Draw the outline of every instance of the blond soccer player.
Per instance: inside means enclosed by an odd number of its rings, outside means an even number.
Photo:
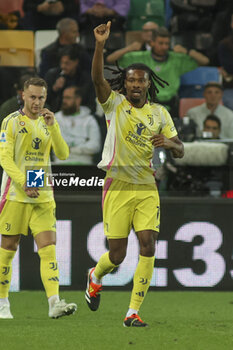
[[[0,143],[0,162],[4,171],[2,180],[0,210],[0,232],[1,236],[0,259],[0,319],[13,319],[8,298],[12,272],[12,261],[17,250],[22,235],[28,235],[29,227],[36,243],[40,260],[40,274],[47,295],[49,307],[49,317],[54,318],[72,314],[76,311],[77,307],[76,303],[67,303],[59,298],[59,272],[56,257],[56,230],[55,203],[52,189],[46,190],[26,186],[26,169],[41,169],[37,176],[42,176],[43,169],[50,166],[50,151],[52,147],[58,159],[66,159],[69,155],[69,149],[60,132],[59,126],[52,112],[44,107],[47,94],[47,84],[43,79],[35,77],[25,81],[23,95],[24,105],[23,109],[13,113],[6,117],[2,123]]]

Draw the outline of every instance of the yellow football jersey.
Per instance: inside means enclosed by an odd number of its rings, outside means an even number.
[[[69,149],[60,132],[59,124],[55,121],[53,126],[47,126],[42,116],[35,120],[28,117],[20,110],[9,115],[3,120],[2,125],[0,139],[0,157],[1,165],[4,169],[1,190],[1,195],[2,201],[7,199],[16,201],[32,203],[47,202],[53,200],[53,191],[52,187],[42,188],[39,191],[40,194],[38,198],[29,198],[21,187],[26,183],[26,178],[27,170],[40,168],[48,170],[50,167],[50,155],[51,147],[53,147],[56,155],[62,159],[66,159],[69,154]]]
[[[107,101],[102,106],[105,113],[108,129],[103,151],[102,159],[98,166],[107,172],[107,176],[119,179],[126,182],[146,184],[154,182],[154,171],[152,161],[154,147],[153,146],[150,139],[153,134],[164,134],[168,139],[178,135],[169,112],[161,104],[147,102],[142,108],[137,108],[131,105],[124,95],[117,93],[119,92],[112,91]]]

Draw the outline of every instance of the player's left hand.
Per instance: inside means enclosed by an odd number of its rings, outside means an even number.
[[[173,142],[167,138],[162,134],[154,134],[150,139],[152,143],[152,145],[156,148],[157,148],[161,147],[165,149],[169,149],[172,148],[173,144]]]
[[[42,116],[43,115],[45,123],[47,124],[45,125],[52,126],[54,124],[55,120],[54,113],[49,110],[46,108],[44,108],[41,112]]]

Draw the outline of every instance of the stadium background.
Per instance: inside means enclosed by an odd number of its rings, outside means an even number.
[[[231,290],[233,274],[232,227],[232,216],[233,199],[206,197],[201,198],[196,195],[195,197],[161,197],[161,233],[157,249],[156,270],[151,283],[152,289],[165,290]],[[102,228],[101,195],[98,191],[85,195],[82,191],[78,193],[57,194],[56,198],[57,204],[58,234],[58,259],[60,267],[60,281],[63,289],[77,290],[85,288],[87,269],[94,265],[106,248],[106,241],[104,237]],[[37,289],[42,289],[39,272],[39,259],[35,251],[32,236],[30,239],[22,238],[22,243],[14,261],[12,290]],[[134,234],[132,231],[127,257],[125,261],[117,271],[105,277],[104,284],[108,289],[131,289],[133,273],[137,262],[138,248]],[[173,45],[177,43],[186,44],[186,33],[188,37],[188,44],[193,46],[195,37],[181,28],[183,33],[175,32],[175,28],[171,26],[173,30]],[[205,33],[197,48],[204,52],[209,50],[212,38]],[[165,23],[168,28],[172,16],[171,1],[167,0],[164,2],[165,14]],[[30,56],[33,66],[38,57],[38,53],[32,45]],[[203,86],[196,86],[198,94],[202,97]],[[219,1],[221,11],[221,3],[230,3],[230,1]],[[6,58],[6,48],[2,47]],[[182,1],[173,1],[173,3],[182,3]],[[17,71],[17,67],[12,67],[13,71]],[[185,35],[182,39],[179,34]],[[31,41],[34,45],[34,36]],[[233,178],[231,172],[229,177]],[[22,30],[20,34],[22,39]]]
[[[161,233],[157,248],[155,269],[151,284],[152,290],[232,290],[233,272],[232,247],[230,243],[232,239],[232,199],[194,198],[177,198],[161,197]],[[94,265],[102,253],[107,249],[106,242],[103,232],[101,206],[101,195],[97,193],[89,193],[88,195],[78,194],[63,194],[57,195],[57,229],[58,233],[57,254],[60,271],[60,282],[62,290],[80,290],[85,289],[87,269]],[[18,290],[43,289],[39,273],[39,259],[36,253],[32,237],[28,239],[23,237],[19,251],[14,260],[14,276],[11,290]],[[135,234],[132,230],[130,237],[127,257],[119,269],[104,278],[105,289],[129,290],[132,286],[132,280],[138,257],[138,246]]]

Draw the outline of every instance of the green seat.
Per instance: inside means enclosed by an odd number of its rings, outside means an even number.
[[[165,11],[164,0],[150,0],[146,1],[138,0],[131,0],[130,5],[130,10],[127,17],[128,17],[127,24],[127,30],[141,30],[143,25],[147,22],[150,21],[156,22],[159,26],[164,26],[165,24]]]

